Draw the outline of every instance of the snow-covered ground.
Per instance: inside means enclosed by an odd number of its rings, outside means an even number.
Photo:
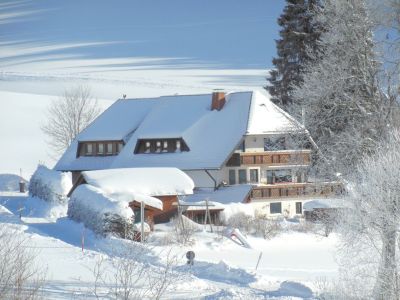
[[[173,283],[164,296],[169,299],[196,299],[200,298],[215,299],[251,299],[275,297],[283,299],[312,299],[316,282],[322,278],[334,278],[337,273],[337,266],[334,261],[336,238],[335,234],[325,237],[310,233],[286,232],[270,240],[248,236],[247,239],[252,248],[248,249],[217,233],[210,233],[208,226],[205,231],[199,231],[194,234],[195,243],[191,246],[181,246],[170,241],[174,231],[171,225],[156,226],[156,230],[149,240],[151,251],[141,258],[142,262],[148,264],[149,268],[155,268],[165,262],[166,252],[171,251],[178,260],[173,267],[174,271],[182,275],[184,279]],[[100,257],[110,258],[116,254],[114,250],[126,242],[115,238],[105,238],[97,237],[89,230],[65,217],[66,206],[51,207],[46,202],[15,192],[0,192],[0,226],[16,226],[29,240],[29,246],[37,251],[39,264],[48,268],[47,281],[45,287],[45,297],[51,299],[82,299],[93,298],[94,280],[92,271]],[[186,265],[185,253],[189,250],[195,251],[195,264],[191,267]],[[82,251],[82,235],[84,235],[84,251]],[[256,265],[261,253],[261,259],[256,271]],[[23,207],[21,221],[18,215]]]

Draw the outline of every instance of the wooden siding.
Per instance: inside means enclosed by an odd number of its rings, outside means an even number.
[[[235,153],[231,156],[226,165],[229,167],[233,166],[250,165],[265,165],[269,166],[290,165],[309,165],[311,161],[311,150],[302,150],[300,151],[294,150],[292,151],[275,151],[253,152],[247,152]]]
[[[290,183],[286,184],[279,184],[260,186],[255,186],[251,193],[251,199],[269,199],[290,198],[309,197],[328,196],[334,194],[340,194],[343,190],[342,186],[338,183],[321,183],[317,184],[313,183]]]

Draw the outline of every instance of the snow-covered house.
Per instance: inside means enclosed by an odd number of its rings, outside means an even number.
[[[189,195],[193,194],[194,184],[191,178],[179,169],[173,168],[124,168],[122,169],[110,169],[91,171],[85,171],[80,174],[69,193],[72,201],[76,201],[73,205],[80,207],[88,207],[82,210],[91,210],[98,211],[100,215],[109,214],[120,216],[122,218],[134,218],[135,223],[140,222],[142,217],[140,213],[142,202],[144,205],[144,219],[151,227],[156,217],[161,218],[166,215],[173,214],[176,210],[176,206],[172,205],[178,201],[178,196]],[[77,215],[76,208],[75,211],[67,213],[70,215]],[[80,216],[78,221],[86,222]]]
[[[222,186],[231,186],[239,184],[251,184],[250,203],[265,215],[291,215],[302,214],[303,202],[316,195],[320,197],[331,193],[336,186],[326,183],[322,187],[308,181],[307,172],[311,159],[311,150],[307,141],[307,130],[293,118],[275,105],[262,92],[215,92],[211,94],[167,96],[147,99],[120,99],[113,104],[90,125],[80,133],[55,166],[56,170],[72,172],[74,182],[82,171],[121,168],[175,167],[183,171],[193,179],[196,189],[207,188],[217,189]],[[300,144],[296,141],[306,141]]]

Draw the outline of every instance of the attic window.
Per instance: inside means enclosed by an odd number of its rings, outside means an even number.
[[[118,155],[118,153],[122,150],[123,146],[124,145],[122,141],[92,141],[88,142],[79,142],[77,154],[77,157],[84,156],[107,156]]]
[[[139,139],[136,146],[134,153],[139,154],[158,153],[156,154],[169,153],[189,151],[189,149],[185,143],[182,138],[169,138],[165,139]]]

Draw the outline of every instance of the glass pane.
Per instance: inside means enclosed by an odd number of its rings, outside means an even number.
[[[112,143],[107,143],[107,153],[110,154],[113,152],[113,148],[112,150],[113,146],[112,148]]]
[[[235,170],[229,170],[229,185],[233,185],[236,184],[236,174]]]
[[[275,178],[275,183],[292,182],[292,177],[291,170],[277,170],[274,172]]]
[[[270,203],[270,212],[271,214],[280,213],[282,212],[282,207],[281,202],[278,202],[274,203]]]
[[[264,138],[264,151],[269,151],[284,150],[286,149],[285,142],[285,137],[271,137],[267,138]]]
[[[258,169],[250,169],[250,182],[254,183],[258,183]]]
[[[296,214],[302,214],[302,202],[296,202]]]
[[[93,153],[93,148],[92,144],[86,144],[86,153],[90,155]]]
[[[121,152],[123,145],[123,143],[118,143],[118,150],[117,148],[119,154],[120,151]]]
[[[238,171],[239,173],[239,184],[242,184],[247,182],[246,170],[242,169]]]
[[[98,144],[98,152],[99,154],[103,154],[104,152],[104,145],[105,144],[102,143]]]

